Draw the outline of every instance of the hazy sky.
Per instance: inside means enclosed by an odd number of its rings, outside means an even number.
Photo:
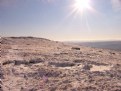
[[[121,0],[92,0],[88,3],[89,7],[85,7],[82,11],[78,9],[80,8],[75,6],[73,6],[77,4],[76,0],[0,0],[0,35],[3,36],[31,36],[48,38],[54,40],[66,40],[64,41],[71,40],[83,41],[88,40],[121,40]]]

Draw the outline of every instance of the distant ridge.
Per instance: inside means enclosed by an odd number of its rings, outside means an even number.
[[[5,38],[18,39],[38,39],[49,40],[49,39],[36,37],[28,36],[24,36],[16,37],[13,36],[9,37],[2,37],[0,38]],[[50,41],[51,41],[52,40],[50,40]]]
[[[23,37],[1,37],[0,42],[2,44],[19,44],[19,45],[23,43],[24,44],[42,44],[45,43],[43,44],[47,43],[54,44],[52,43],[57,42],[55,41],[44,38],[33,37],[29,36],[30,37],[25,37],[21,36]]]

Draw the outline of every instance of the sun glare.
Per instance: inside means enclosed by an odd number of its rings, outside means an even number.
[[[88,8],[89,8],[89,0],[75,0],[75,5],[74,5],[77,10],[83,11]]]

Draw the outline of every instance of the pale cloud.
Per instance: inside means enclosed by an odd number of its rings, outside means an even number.
[[[117,11],[121,11],[121,0],[111,0],[113,11],[114,9],[117,13]]]

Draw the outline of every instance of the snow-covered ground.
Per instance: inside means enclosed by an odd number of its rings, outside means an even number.
[[[1,85],[0,91],[54,91],[121,91],[121,52],[103,49],[93,48],[82,46],[73,45],[65,44],[60,42],[48,40],[48,39],[29,37],[5,37],[0,39],[1,44],[0,45],[1,50],[0,57],[0,87]]]

